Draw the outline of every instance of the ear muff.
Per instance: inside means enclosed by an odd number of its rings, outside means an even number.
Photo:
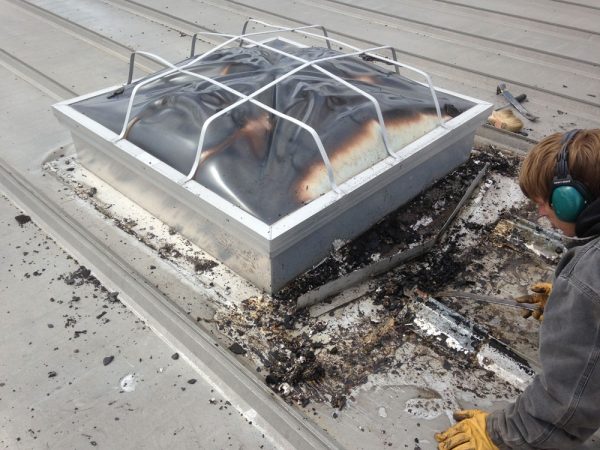
[[[583,211],[587,203],[579,191],[574,186],[561,186],[554,189],[551,198],[551,205],[557,217],[564,222],[575,222],[580,213]]]
[[[561,141],[562,147],[557,156],[557,160],[555,170],[555,176],[553,180],[550,200],[550,204],[554,211],[558,219],[567,222],[575,222],[577,218],[590,201],[591,196],[585,186],[581,183],[572,179],[568,168],[569,146],[574,137],[580,130],[576,129],[568,132],[564,135]]]

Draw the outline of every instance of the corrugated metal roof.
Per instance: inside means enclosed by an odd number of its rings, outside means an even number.
[[[154,267],[156,255],[127,238],[111,222],[91,213],[88,204],[79,201],[63,184],[40,170],[44,161],[70,151],[71,137],[54,119],[49,108],[55,101],[126,82],[131,49],[149,50],[175,62],[187,56],[193,32],[205,30],[239,34],[244,21],[251,16],[282,25],[321,23],[331,34],[361,47],[389,44],[397,50],[400,61],[428,70],[437,86],[503,105],[507,102],[495,93],[498,82],[505,81],[513,94],[528,94],[527,108],[540,119],[535,123],[523,120],[530,138],[537,139],[555,130],[600,126],[600,6],[596,0],[561,1],[425,0],[300,1],[252,0],[234,1],[178,0],[145,0],[137,2],[125,0],[0,0],[0,73],[4,81],[0,86],[2,118],[0,122],[0,167],[4,174],[14,173],[22,187],[10,190],[12,200],[21,206],[35,204],[25,199],[43,192],[48,208],[67,217],[71,224],[104,244],[112,254],[121,255],[128,265],[112,273],[110,264],[86,253],[85,240],[65,239],[69,232],[48,225],[49,211],[27,211],[70,253],[87,257],[131,292],[145,284],[167,293],[197,317],[210,317],[213,312],[195,299],[205,294],[165,263]],[[276,442],[316,442],[322,446],[333,445],[311,426],[292,428],[305,420],[279,405],[267,405],[267,395],[242,376],[238,365],[229,387],[224,387],[225,396],[241,401],[234,406],[267,421],[269,408],[280,412],[281,433],[291,428],[295,432]],[[358,406],[344,426],[354,426],[366,417],[360,407],[369,407],[368,429],[339,431],[335,435],[348,440],[359,436],[362,443],[387,443],[376,422],[393,413],[388,392],[378,391]],[[397,429],[394,444],[413,441],[413,436],[428,437],[446,421],[424,423],[423,427],[404,434],[398,427],[411,427],[416,421],[393,420]],[[141,57],[136,67],[136,76],[156,70],[159,66]],[[418,387],[393,392],[394,400],[417,397]],[[220,286],[222,293],[255,292],[249,286]],[[128,331],[126,320],[120,332],[129,339],[138,339],[139,329]],[[11,447],[17,438],[4,428],[1,442]],[[206,50],[217,41],[204,37],[198,44],[198,51]],[[507,134],[481,129],[482,135],[503,140]],[[3,222],[10,221],[12,209],[2,201]],[[336,417],[319,420],[329,427],[342,426]],[[37,432],[27,438],[30,445],[42,444]],[[243,402],[244,392],[257,391],[250,404]],[[253,432],[238,434],[239,439],[261,439]],[[59,260],[57,271],[71,269],[67,260]],[[161,308],[162,317],[173,319],[178,315]],[[211,368],[223,376],[226,365]],[[178,338],[192,339],[179,330],[174,330]],[[159,330],[172,337],[170,325]],[[124,278],[127,271],[138,274],[134,279]],[[128,443],[113,436],[111,442]],[[150,395],[143,406],[147,407],[152,400]],[[155,329],[164,323],[154,320]],[[23,302],[32,300],[24,293]]]

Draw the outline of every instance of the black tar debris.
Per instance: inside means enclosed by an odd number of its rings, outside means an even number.
[[[31,220],[30,216],[24,215],[19,215],[15,216],[15,219],[22,228],[24,224],[31,222]]]

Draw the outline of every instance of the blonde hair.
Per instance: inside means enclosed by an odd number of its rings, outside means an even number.
[[[526,196],[531,199],[537,199],[549,202],[558,154],[562,147],[561,141],[564,135],[563,133],[555,133],[543,139],[533,147],[524,160],[520,171],[519,182],[521,189]],[[569,173],[573,179],[583,183],[594,199],[600,197],[600,129],[580,130],[570,142],[568,163]]]

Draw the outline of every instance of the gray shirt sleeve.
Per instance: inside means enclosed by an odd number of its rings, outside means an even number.
[[[542,371],[514,403],[503,410],[492,413],[488,418],[487,431],[494,442],[502,449],[568,449],[577,447],[600,427],[600,246],[597,242],[565,256],[558,269],[552,293],[545,310],[543,323],[540,332],[540,355]]]

